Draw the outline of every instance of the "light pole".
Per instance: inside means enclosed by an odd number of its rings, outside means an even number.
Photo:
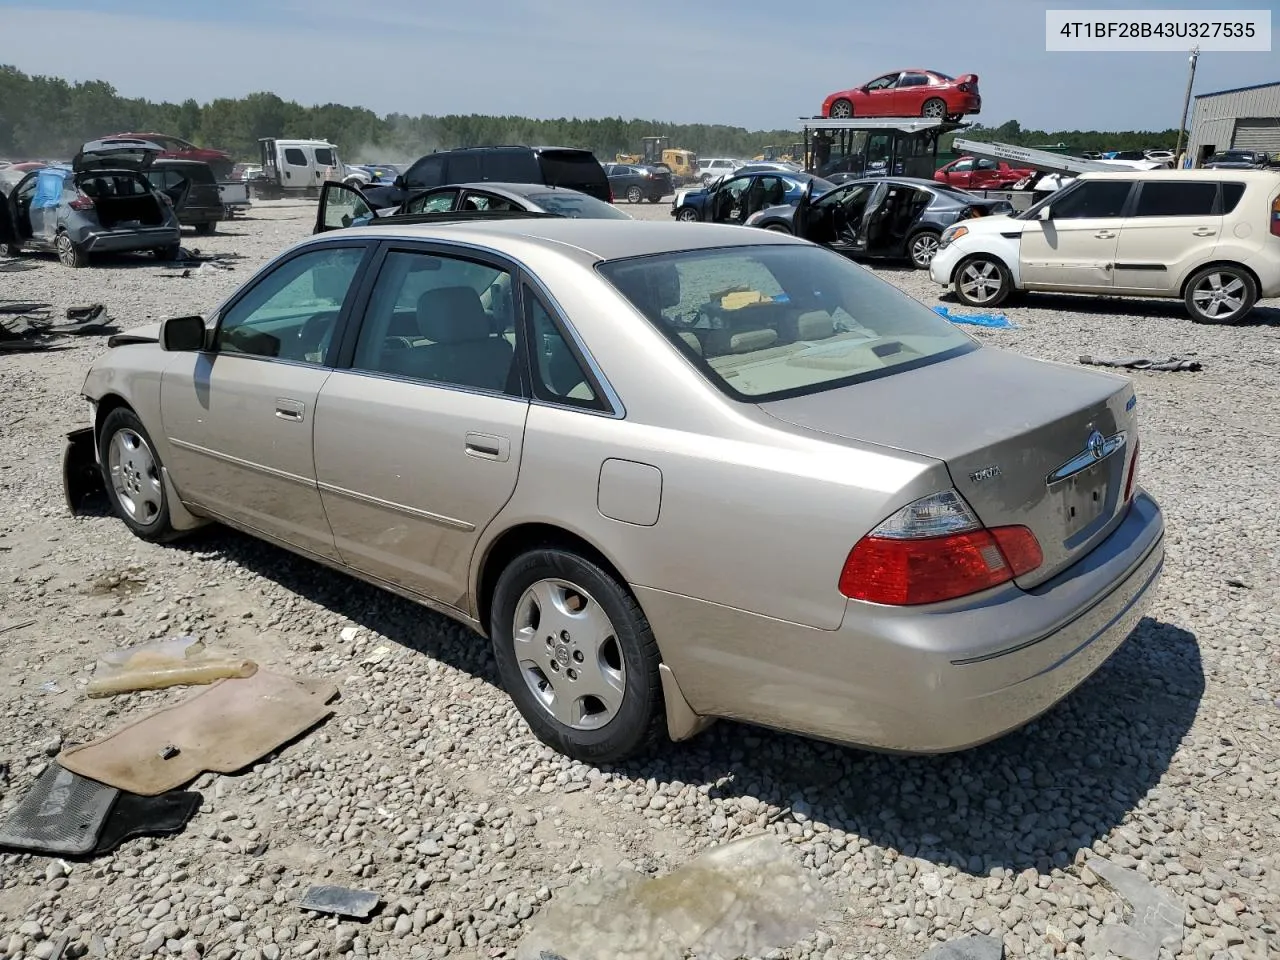
[[[1186,132],[1187,117],[1190,106],[1196,66],[1199,54],[1199,48],[1197,44],[1191,51],[1189,58],[1190,69],[1184,99],[1184,104],[1177,139],[1177,144],[1174,153],[1176,164],[1181,153],[1184,132]]]

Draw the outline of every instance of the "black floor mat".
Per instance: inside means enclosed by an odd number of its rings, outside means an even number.
[[[152,798],[129,793],[121,792],[103,828],[93,851],[94,855],[110,853],[124,841],[137,836],[174,834],[182,831],[201,805],[204,797],[197,791],[172,791]]]
[[[87,854],[94,849],[106,820],[120,793],[117,789],[77,775],[52,762],[0,828],[0,847],[33,852],[62,854],[74,856]]]

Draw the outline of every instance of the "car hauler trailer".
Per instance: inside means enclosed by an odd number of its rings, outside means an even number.
[[[814,117],[799,119],[804,138],[804,166],[807,171],[823,177],[838,175],[916,177],[930,180],[936,168],[938,141],[942,135],[964,128],[964,124],[942,120],[921,118],[852,118],[840,119]]]
[[[953,150],[958,154],[1006,162],[1010,164],[1039,171],[1052,179],[1052,189],[1039,188],[1040,179],[1029,185],[1034,188],[1029,192],[1024,189],[1009,191],[983,191],[984,196],[1009,200],[1018,211],[1026,209],[1034,202],[1083,173],[1094,172],[1114,172],[1118,169],[1148,170],[1162,168],[1164,164],[1154,161],[1138,161],[1087,159],[1045,150],[995,142],[973,141],[957,137],[953,142]]]

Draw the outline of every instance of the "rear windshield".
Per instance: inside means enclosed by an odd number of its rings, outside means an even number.
[[[603,262],[597,268],[651,323],[717,387],[736,400],[762,402],[817,392],[906,370],[975,349],[975,342],[929,309],[857,264],[821,247],[789,244],[748,246],[691,251]]]
[[[610,204],[580,193],[562,191],[564,192],[528,194],[528,198],[548,212],[571,218],[614,219],[634,219],[629,215]]]

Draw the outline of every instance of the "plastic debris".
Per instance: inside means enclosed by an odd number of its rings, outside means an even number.
[[[380,902],[379,895],[373,892],[335,886],[320,885],[309,887],[299,905],[302,909],[360,919],[368,918]]]
[[[362,664],[369,665],[376,665],[380,664],[387,659],[391,652],[391,648],[384,645],[380,645],[367,657],[361,661]]]
[[[706,852],[666,876],[650,879],[617,870],[566,892],[554,901],[520,945],[515,960],[682,960],[688,953],[726,957],[754,956],[787,947],[813,932],[827,908],[827,898],[815,880],[771,833],[736,840]]]
[[[1169,946],[1172,957],[1179,955],[1184,933],[1185,910],[1177,900],[1155,887],[1137,872],[1098,858],[1089,858],[1084,865],[1128,902],[1133,912],[1130,923],[1104,925],[1086,939],[1086,950],[1092,957],[1105,958],[1109,953],[1129,960],[1158,960],[1162,946]]]
[[[58,684],[56,680],[50,680],[40,684],[40,689],[44,692],[54,694],[58,694],[64,692],[62,688]]]
[[[160,689],[178,685],[206,684],[223,678],[244,678],[252,676],[258,669],[255,662],[211,650],[194,637],[187,636],[134,646],[103,655],[97,674],[87,687],[88,697],[99,697],[146,689]]]
[[[939,305],[932,308],[935,313],[952,323],[971,325],[993,328],[1018,329],[1017,325],[1008,319],[1006,315],[1002,314],[979,313],[975,314],[952,314],[946,306]]]

